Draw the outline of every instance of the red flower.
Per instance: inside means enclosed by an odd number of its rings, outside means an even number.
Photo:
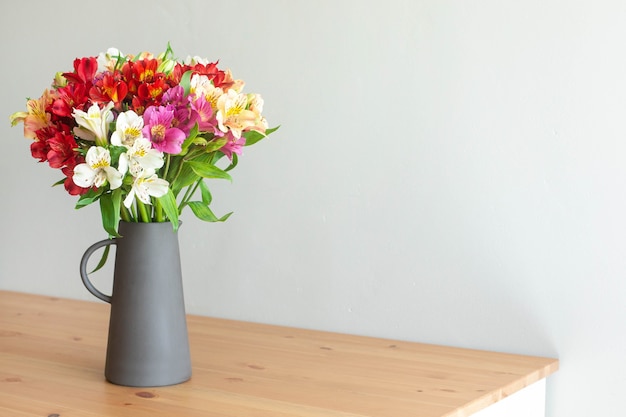
[[[194,72],[200,75],[205,75],[212,81],[214,86],[226,90],[233,85],[233,81],[231,75],[222,70],[219,70],[217,66],[218,62],[215,62],[204,65],[199,63],[195,65],[191,68]]]
[[[74,165],[75,153],[74,149],[78,146],[72,134],[57,132],[54,137],[50,138],[47,142],[48,147],[47,158],[50,167],[55,168],[62,168],[69,165]]]
[[[74,59],[74,72],[64,73],[63,76],[71,83],[79,83],[86,84],[91,86],[94,77],[96,73],[98,68],[97,59],[94,57],[84,57],[86,58]]]
[[[139,81],[144,82],[151,82],[157,78],[157,71],[159,63],[156,59],[146,59],[137,61],[133,67],[134,73]]]
[[[165,81],[167,76],[163,73],[157,72],[158,66],[158,61],[154,59],[147,59],[134,62],[132,61],[126,62],[121,69],[122,75],[128,86],[128,92],[132,99],[132,109],[139,114],[142,114],[144,109],[152,105],[159,105],[163,93],[169,89],[169,85]]]
[[[156,105],[160,104],[160,100],[164,93],[169,87],[165,82],[163,78],[160,78],[153,82],[148,83],[148,82],[143,83],[138,86],[137,94],[139,98],[145,107],[152,105]]]
[[[114,73],[106,73],[101,79],[97,80],[94,86],[90,89],[89,93],[92,100],[101,103],[106,103],[113,101],[118,109],[120,104],[126,97],[129,89],[127,83],[121,79],[121,74],[118,72]]]
[[[34,158],[39,160],[39,162],[45,162],[47,159],[47,155],[49,148],[46,141],[36,140],[31,143],[30,150],[31,148],[31,154]]]
[[[58,98],[53,103],[49,111],[55,115],[61,117],[72,117],[72,112],[73,108],[83,109],[88,100],[86,85],[84,84],[69,84],[66,86],[58,89]]]
[[[179,84],[183,74],[188,71],[193,71],[195,74],[207,76],[208,79],[212,81],[213,85],[221,88],[225,91],[229,89],[234,83],[231,74],[222,70],[217,67],[218,62],[213,62],[215,63],[203,64],[198,63],[192,66],[178,63],[171,72],[168,79],[174,86]]]

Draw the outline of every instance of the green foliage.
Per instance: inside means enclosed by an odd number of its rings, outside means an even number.
[[[231,175],[219,168],[213,165],[194,161],[189,161],[188,164],[195,173],[199,176],[203,178],[211,178],[232,180]]]
[[[119,237],[118,231],[117,231],[120,219],[121,193],[121,189],[119,188],[109,193],[102,194],[99,199],[103,226],[109,235],[113,237]]]
[[[209,222],[223,222],[227,220],[229,216],[233,213],[231,212],[219,218],[214,214],[207,204],[203,202],[197,201],[193,201],[188,203],[189,206],[195,215],[201,220]]]
[[[174,230],[177,230],[179,226],[179,212],[177,204],[176,199],[171,189],[168,189],[167,193],[161,197],[157,198],[164,211],[166,215],[169,219],[173,226]]]

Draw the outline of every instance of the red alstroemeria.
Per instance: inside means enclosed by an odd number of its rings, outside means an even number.
[[[89,94],[92,100],[99,103],[106,103],[113,101],[118,108],[120,104],[126,97],[128,92],[128,86],[126,82],[121,79],[121,73],[117,72],[115,73],[105,73],[102,78],[98,79],[92,88],[90,89]]]
[[[80,83],[85,84],[91,86],[93,80],[98,68],[97,59],[94,57],[84,57],[86,58],[74,59],[74,72],[67,72],[62,75],[70,82]]]
[[[174,86],[179,84],[181,80],[183,75],[186,71],[190,69],[189,65],[185,65],[180,63],[176,63],[176,64],[171,72],[168,76],[168,82],[172,85]]]
[[[137,94],[139,98],[144,104],[147,107],[151,105],[158,105],[164,93],[169,87],[162,78],[150,83],[143,83],[138,86]]]
[[[66,86],[58,89],[58,98],[53,103],[50,110],[55,115],[61,117],[72,117],[72,112],[74,108],[83,109],[88,100],[86,85],[84,84],[69,84]]]
[[[31,155],[40,162],[44,162],[47,161],[48,155],[50,148],[48,141],[56,135],[59,130],[54,126],[47,126],[47,127],[40,129],[35,132],[36,136],[34,141],[30,147],[31,151]]]
[[[137,79],[142,82],[151,82],[157,78],[158,71],[157,73],[159,62],[155,59],[143,59],[135,62],[133,69]]]
[[[218,62],[217,62],[204,65],[200,64],[196,64],[193,68],[194,71],[201,75],[206,75],[212,82],[215,87],[221,88],[225,91],[229,89],[234,83],[231,72],[220,70],[217,66]]]
[[[134,111],[139,115],[143,115],[146,109],[146,106],[137,96],[133,96],[131,102],[129,106],[129,109]]]
[[[54,137],[50,138],[47,142],[48,147],[47,158],[50,167],[55,168],[61,168],[68,165],[75,165],[74,161],[76,154],[74,150],[77,146],[74,136],[70,134],[61,132],[57,132]]]
[[[36,159],[40,162],[45,162],[47,159],[47,155],[49,150],[49,146],[47,145],[47,141],[36,140],[31,143],[30,149],[32,157]]]
[[[155,59],[145,59],[143,60],[126,62],[121,69],[122,75],[128,86],[128,95],[132,97],[132,104],[133,110],[139,114],[143,113],[141,110],[153,105],[159,105],[163,93],[169,89],[169,84],[166,83],[166,74],[157,72],[159,61]]]

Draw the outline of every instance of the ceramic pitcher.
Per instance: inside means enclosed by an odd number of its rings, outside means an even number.
[[[95,296],[111,305],[105,368],[105,378],[114,384],[139,387],[173,385],[188,380],[191,376],[191,366],[182,281],[178,236],[170,223],[139,223],[121,222],[119,228],[121,237],[99,241],[88,248],[81,259],[80,274],[86,288]],[[112,295],[107,295],[98,290],[89,279],[87,269],[88,260],[95,251],[107,245],[116,245]]]

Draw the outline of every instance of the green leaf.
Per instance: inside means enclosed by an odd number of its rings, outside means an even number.
[[[52,184],[52,188],[53,187],[64,184],[65,180],[65,178],[62,179]]]
[[[110,153],[111,159],[111,165],[116,166],[120,165],[119,164],[119,159],[121,154],[127,152],[128,150],[126,147],[122,146],[114,146],[112,145],[108,148]]]
[[[91,204],[100,198],[103,190],[101,188],[96,190],[92,189],[88,190],[87,193],[80,196],[76,204],[75,209],[79,209],[86,206]]]
[[[250,146],[258,142],[266,137],[270,134],[277,130],[281,126],[277,126],[277,127],[266,129],[265,134],[252,130],[244,132],[243,131],[243,135],[246,139],[245,146]]]
[[[162,207],[166,215],[169,219],[172,224],[174,231],[178,230],[179,224],[179,215],[176,198],[173,193],[171,189],[168,189],[168,192],[164,195],[158,198],[158,200]]]
[[[205,178],[214,178],[232,180],[231,176],[227,172],[211,164],[201,162],[197,161],[188,161],[187,163],[198,176]]]
[[[187,166],[183,166],[180,173],[172,183],[171,186],[172,190],[178,193],[181,189],[194,183],[200,178],[191,168]]]
[[[106,263],[110,249],[110,245],[106,245],[100,260],[96,267],[91,271],[91,273],[95,272],[102,268]]]
[[[121,190],[117,189],[110,193],[105,193],[100,196],[100,208],[101,210],[103,227],[111,237],[121,237],[117,231],[120,219]]]
[[[181,80],[179,84],[183,87],[184,91],[184,96],[188,96],[190,92],[190,82],[193,71],[189,70],[190,71],[187,71],[182,75]]]
[[[194,143],[198,134],[199,128],[197,122],[191,130],[190,133],[183,143],[179,155],[186,155],[190,146]]]
[[[208,206],[212,201],[212,196],[208,187],[203,180],[200,183],[201,194],[202,196],[202,202]]]
[[[208,153],[218,150],[224,146],[228,140],[227,138],[213,138],[212,140],[208,142],[205,146],[205,152]]]
[[[115,213],[115,217],[116,231],[120,220],[121,215],[122,193],[122,189],[120,188],[116,188],[118,189],[113,190],[111,194],[114,213]]]
[[[191,209],[198,219],[209,222],[223,222],[227,220],[233,212],[228,213],[220,218],[215,215],[208,206],[202,202],[196,201],[192,202],[187,203]]]
[[[266,137],[266,135],[256,131],[251,130],[249,131],[243,132],[243,136],[244,136],[246,140],[245,142],[245,146],[250,146],[258,142]]]
[[[267,128],[265,132],[266,136],[274,132],[280,128],[280,125],[277,126],[273,128]]]
[[[238,163],[238,155],[234,153],[232,155],[232,159],[231,164],[227,167],[226,167],[224,171],[229,171],[236,167]]]

